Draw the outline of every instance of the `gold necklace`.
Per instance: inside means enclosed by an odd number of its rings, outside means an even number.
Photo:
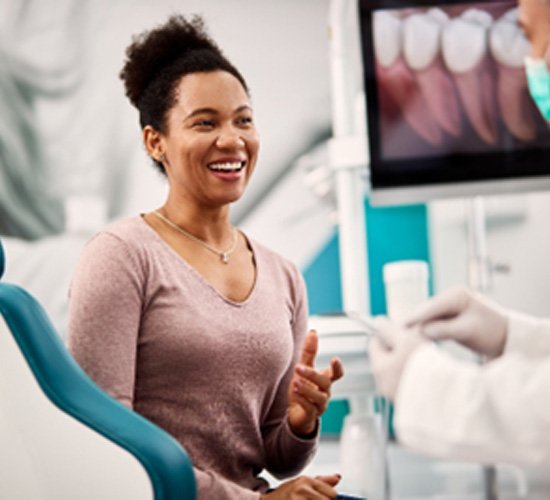
[[[184,235],[188,238],[200,244],[210,251],[218,255],[224,264],[228,264],[230,255],[235,251],[237,244],[237,230],[233,226],[233,240],[231,245],[228,249],[224,251],[220,251],[182,228],[163,215],[157,210],[152,212],[160,219],[172,228],[177,231]]]

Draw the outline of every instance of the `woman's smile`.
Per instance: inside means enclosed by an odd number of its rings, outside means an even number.
[[[247,163],[246,159],[230,158],[222,158],[208,164],[207,167],[216,177],[225,181],[233,181],[241,179],[245,174],[245,168]]]

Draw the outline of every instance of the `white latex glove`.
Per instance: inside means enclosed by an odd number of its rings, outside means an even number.
[[[375,378],[378,393],[387,398],[393,400],[397,392],[403,371],[414,350],[427,341],[414,329],[407,329],[390,322],[386,317],[376,317],[375,322],[383,341],[376,337],[371,338],[368,349],[372,372]]]
[[[491,358],[495,358],[502,354],[506,342],[508,327],[508,315],[504,309],[480,294],[472,292],[465,288],[455,288],[437,295],[420,306],[406,322],[406,326],[419,328],[420,333],[432,340],[454,340],[475,351]]]

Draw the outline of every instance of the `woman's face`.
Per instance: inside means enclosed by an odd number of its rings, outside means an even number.
[[[215,208],[237,200],[241,197],[255,168],[259,147],[259,139],[253,119],[253,113],[248,96],[240,82],[230,73],[223,71],[190,73],[181,79],[176,91],[176,104],[167,112],[167,133],[161,136],[161,146],[166,158],[165,165],[171,191],[177,197],[206,207]]]

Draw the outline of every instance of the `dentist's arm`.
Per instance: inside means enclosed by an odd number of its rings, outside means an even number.
[[[550,320],[530,316],[503,308],[482,295],[470,291],[465,288],[455,288],[439,294],[420,306],[407,322],[407,325],[417,327],[422,334],[432,340],[454,340],[473,350],[490,358],[495,358],[505,353],[517,353],[534,358],[550,357]]]
[[[390,338],[392,347],[387,347],[375,337],[370,341],[369,352],[371,366],[379,392],[394,401],[394,425],[398,441],[403,445],[416,451],[440,457],[488,463],[505,462],[523,465],[550,466],[550,415],[547,410],[546,396],[550,393],[550,358],[532,359],[516,353],[508,354],[484,365],[480,365],[455,359],[431,343],[419,339],[413,331],[402,330],[388,323],[381,331],[385,338]]]
[[[391,400],[395,399],[404,371],[410,359],[421,346],[429,343],[414,330],[407,330],[391,322],[386,317],[376,317],[375,322],[381,338],[373,337],[369,343],[369,352],[370,366],[376,381],[377,393]]]

